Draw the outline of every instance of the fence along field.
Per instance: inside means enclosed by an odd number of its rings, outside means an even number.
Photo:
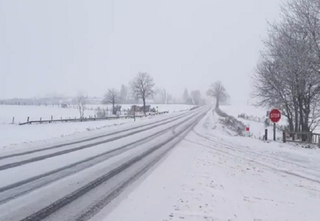
[[[79,112],[75,105],[71,105],[66,108],[56,105],[36,105],[0,105],[0,124],[18,124],[24,122],[26,122],[29,117],[29,121],[50,120],[70,119],[79,118]],[[150,106],[153,108],[159,107],[156,109],[160,112],[169,111],[169,113],[177,111],[187,110],[193,107],[190,105],[161,105],[155,104]],[[91,118],[95,117],[97,108],[106,109],[108,108],[108,116],[112,117],[111,112],[111,105],[88,105],[85,114],[85,118]],[[131,108],[132,105],[122,105],[120,115],[125,115],[127,109]]]

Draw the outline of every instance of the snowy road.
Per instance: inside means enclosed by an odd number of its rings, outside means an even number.
[[[316,149],[305,149],[275,142],[267,143],[252,138],[230,135],[231,131],[219,123],[219,117],[210,110],[206,115],[182,141],[174,149],[162,164],[161,164],[139,185],[112,211],[104,209],[97,215],[93,221],[182,221],[314,221],[319,221],[320,213],[319,207],[320,203],[320,171],[319,166],[320,152]]]
[[[106,206],[134,181],[146,172],[157,162],[194,127],[205,114],[208,108],[203,108],[183,113],[161,120],[148,122],[138,126],[117,131],[106,134],[66,143],[21,151],[0,155],[0,221],[30,220],[34,221],[39,220],[88,220]]]

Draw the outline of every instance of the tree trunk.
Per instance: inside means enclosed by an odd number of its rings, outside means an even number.
[[[309,119],[311,111],[310,108],[311,99],[309,95],[305,100],[305,106],[304,111],[305,123],[304,121],[305,126],[305,130],[308,132],[310,132]]]
[[[286,102],[283,111],[282,109],[283,114],[287,119],[289,126],[289,130],[292,131],[294,130],[293,115],[291,110],[288,104]]]
[[[216,98],[216,104],[215,108],[218,109],[219,109],[219,101],[220,103],[219,98]]]
[[[294,126],[292,117],[287,117],[289,125],[289,129],[290,131],[294,131]]]
[[[310,110],[306,110],[304,114],[306,114],[304,116],[305,118],[304,123],[304,127],[306,132],[310,132],[309,120]]]
[[[299,118],[298,107],[295,107],[295,117],[294,115],[295,119],[295,131],[298,132],[299,130]]]
[[[304,120],[303,105],[300,99],[299,102],[299,106],[300,122],[299,122],[301,127],[301,131],[304,132],[306,132],[305,124]],[[306,141],[307,137],[306,135],[302,135],[302,141]]]
[[[146,114],[146,103],[145,98],[142,98],[143,102],[143,110],[145,116]]]
[[[294,102],[293,100],[294,106],[294,113],[295,125],[294,129],[297,133],[299,130],[299,112],[298,112],[299,110],[297,102],[297,101],[294,97]]]

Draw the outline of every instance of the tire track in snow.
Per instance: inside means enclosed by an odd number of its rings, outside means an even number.
[[[73,148],[65,150],[59,151],[49,154],[36,157],[24,160],[6,164],[0,166],[0,171],[20,166],[42,160],[58,156],[77,151],[89,148],[98,145],[103,144],[117,140],[118,140],[122,138],[130,136],[161,126],[165,125],[178,120],[184,117],[192,115],[195,112],[191,112],[178,117],[176,117],[172,119],[153,126],[147,125],[149,127],[144,126],[142,126],[146,128],[141,129],[122,135],[111,138],[110,139],[104,140],[97,142],[88,144]],[[103,136],[110,136],[110,134]],[[63,146],[64,147],[69,145],[63,145]],[[124,132],[122,131],[120,132],[116,132],[119,133]],[[54,148],[52,147],[49,149],[53,149]],[[58,147],[53,147],[55,148],[59,148]],[[60,147],[62,147],[58,145],[60,149]],[[84,142],[86,141],[81,141]]]
[[[104,135],[96,136],[85,139],[80,140],[61,144],[48,147],[40,149],[33,150],[20,153],[13,154],[2,156],[0,156],[0,160],[26,155],[34,153],[41,152],[48,150],[59,148],[71,145],[78,144],[89,141],[91,141],[109,136],[115,135],[121,133],[137,129],[152,125],[165,121],[185,116],[191,113],[191,110],[190,112],[181,114],[177,116],[170,117],[163,120],[161,120],[147,124],[142,125],[126,129],[109,133]]]
[[[315,182],[320,184],[320,180],[315,179],[308,177],[292,172],[273,167],[268,165],[264,163],[259,162],[255,160],[249,159],[245,157],[234,154],[229,153],[231,152],[224,151],[221,149],[199,143],[194,141],[188,140],[186,140],[186,141],[195,143],[202,146],[218,151],[227,155],[228,155],[244,160],[251,162],[272,170],[280,172],[297,177],[308,180],[312,182]],[[224,146],[222,147],[230,150],[235,151],[237,151],[236,150],[243,153],[246,153],[246,151],[239,151],[239,149],[234,146],[228,145],[224,143],[212,140],[198,133],[194,130],[193,129],[194,134],[195,134],[203,139],[205,139],[217,144],[222,145]],[[263,154],[259,154],[264,157],[268,158],[269,156]],[[249,149],[248,152],[255,153],[251,151]],[[280,161],[283,161],[279,159],[277,159]],[[293,163],[288,163],[291,164],[295,164]],[[258,155],[257,153],[254,154]],[[313,170],[316,172],[318,171]]]
[[[71,193],[30,215],[20,221],[39,221],[45,219],[50,215],[55,214],[59,212],[59,210],[75,201],[81,197],[86,195],[92,190],[98,187],[107,181],[120,174],[137,163],[144,159],[148,159],[149,156],[159,150],[165,145],[170,144],[170,147],[165,151],[159,154],[147,164],[146,164],[135,173],[130,175],[123,181],[121,185],[116,187],[112,188],[112,192],[97,202],[91,207],[81,213],[81,215],[75,220],[87,220],[102,209],[104,207],[117,196],[129,185],[140,176],[150,169],[153,165],[157,162],[174,147],[174,145],[181,141],[186,134],[191,131],[196,124],[202,119],[206,112],[202,111],[193,117],[188,119],[180,124],[184,126],[181,130],[164,141],[158,144],[152,146],[146,151],[134,157],[112,170],[92,181]]]
[[[282,163],[284,163],[292,165],[313,171],[317,172],[317,171],[306,166],[293,162],[287,161],[283,159],[266,154],[260,153],[258,153],[254,151],[248,149],[239,149],[239,147],[234,145],[224,143],[220,141],[213,140],[207,137],[200,134],[193,130],[194,133],[199,136],[205,139],[219,144],[222,145],[228,149],[235,150],[244,153],[249,152],[247,153],[251,153],[257,156],[263,156],[263,157],[278,161]],[[217,136],[212,136],[215,137]],[[240,147],[241,148],[241,145]]]
[[[176,128],[179,124],[179,123],[170,127],[155,133],[142,139],[122,146],[118,148],[107,151],[94,156],[83,160],[49,172],[20,181],[1,188],[0,189],[0,205],[9,201],[17,197],[27,193],[50,183],[56,181],[65,177],[81,171],[111,158],[119,155],[140,145],[147,142],[151,139],[155,137],[165,133]]]

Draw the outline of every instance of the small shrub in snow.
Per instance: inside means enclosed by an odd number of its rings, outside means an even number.
[[[97,117],[98,118],[103,118],[107,117],[107,111],[106,110],[102,108],[102,110],[100,107],[96,108],[95,112]]]
[[[239,121],[235,118],[229,115],[222,111],[218,108],[215,109],[216,113],[221,117],[220,122],[221,123],[224,125],[229,129],[237,133],[238,135],[243,136],[245,135],[244,132],[246,126],[240,121]]]

